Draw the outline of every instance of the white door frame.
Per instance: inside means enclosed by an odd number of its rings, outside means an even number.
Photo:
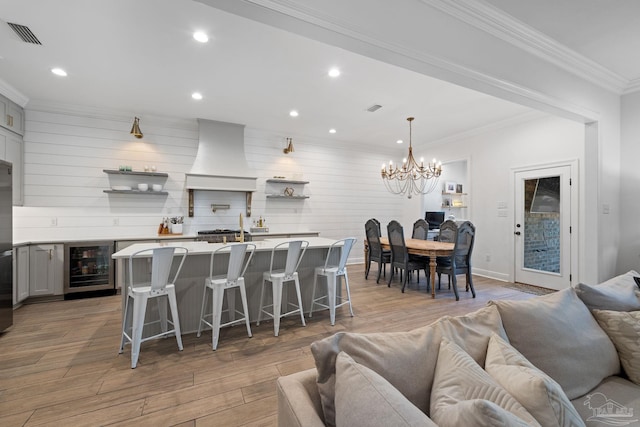
[[[517,264],[516,259],[517,244],[515,232],[518,219],[516,216],[516,177],[519,172],[534,172],[538,170],[542,171],[546,169],[565,166],[570,167],[570,177],[571,181],[570,192],[570,220],[571,231],[569,239],[570,250],[569,261],[568,259],[571,277],[570,281],[573,286],[576,283],[580,266],[579,261],[579,232],[580,228],[579,223],[579,163],[577,159],[572,160],[562,161],[535,165],[512,168],[510,173],[511,177],[510,181],[511,189],[511,204],[514,208],[513,213],[512,229],[508,231],[512,234],[513,249],[512,260],[512,272],[511,281],[515,281]]]

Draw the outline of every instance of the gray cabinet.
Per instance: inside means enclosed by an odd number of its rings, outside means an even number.
[[[23,205],[23,199],[23,141],[21,136],[7,130],[0,128],[0,159],[5,160],[12,163],[13,197],[13,205]]]
[[[14,260],[15,264],[14,269],[14,305],[23,301],[29,297],[29,246],[19,246],[14,249]]]
[[[39,245],[31,245],[29,253],[29,296],[33,297],[57,295],[63,295],[63,269],[64,245],[60,244],[43,244]]]
[[[0,126],[20,135],[24,135],[24,111],[22,107],[0,94],[0,112],[1,116],[0,121]]]

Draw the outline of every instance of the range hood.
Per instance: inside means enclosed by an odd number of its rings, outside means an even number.
[[[195,160],[190,172],[186,174],[186,190],[205,190],[228,191],[251,192],[256,191],[256,184],[257,178],[250,170],[246,160],[244,148],[244,125],[202,119],[198,119],[199,131],[199,143]]]

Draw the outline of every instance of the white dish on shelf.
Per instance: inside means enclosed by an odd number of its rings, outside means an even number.
[[[149,187],[148,184],[144,183],[139,183],[138,186],[137,185],[139,191],[148,191]]]
[[[130,191],[131,189],[131,187],[129,186],[114,186],[113,185],[112,190],[117,191]]]
[[[152,187],[152,191],[153,191],[157,192],[162,191],[163,187],[162,185],[158,184],[153,184]]]

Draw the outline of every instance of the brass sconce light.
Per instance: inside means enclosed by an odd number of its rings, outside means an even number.
[[[132,128],[130,132],[134,137],[138,138],[142,138],[143,136],[143,134],[139,126],[139,118],[135,116]]]
[[[292,138],[286,138],[287,143],[287,147],[283,150],[284,154],[288,154],[295,151],[292,143]]]

